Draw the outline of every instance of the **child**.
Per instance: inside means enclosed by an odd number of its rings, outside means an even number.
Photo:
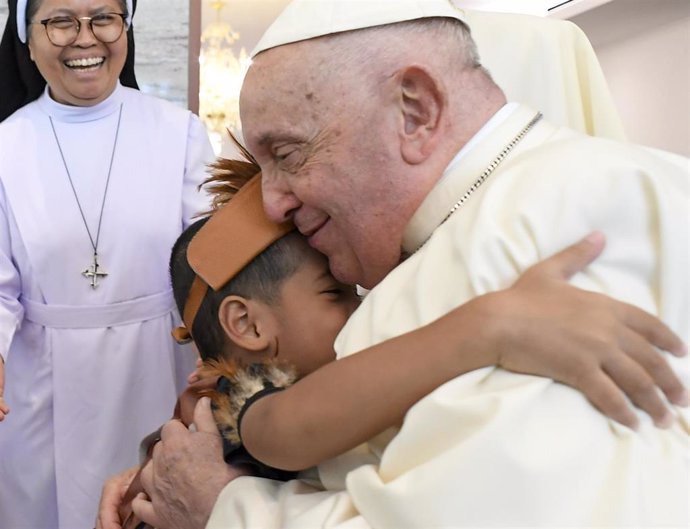
[[[225,461],[232,464],[249,466],[252,474],[273,479],[288,479],[294,477],[294,473],[271,468],[253,459],[242,447],[239,438],[238,421],[243,409],[255,400],[289,384],[335,359],[333,344],[338,333],[358,304],[354,288],[339,283],[330,273],[326,258],[308,245],[296,230],[283,235],[280,228],[275,234],[280,236],[218,290],[207,289],[195,317],[184,318],[204,362],[203,378],[218,377],[216,389],[212,394],[214,414],[223,435]],[[207,224],[208,219],[201,219],[191,226],[181,235],[173,249],[170,268],[174,294],[182,314],[187,310],[189,294],[196,277],[187,257],[190,243]],[[235,199],[240,200],[260,182],[253,178]],[[240,223],[229,223],[228,231],[247,229]],[[184,339],[185,330],[178,331]]]
[[[193,338],[204,365],[197,373],[202,377],[179,398],[174,415],[189,426],[194,405],[200,395],[209,394],[212,398],[214,414],[222,435],[225,461],[256,476],[285,480],[295,478],[296,472],[269,467],[252,457],[240,442],[238,424],[242,409],[258,398],[278,390],[335,359],[333,344],[338,333],[359,302],[354,288],[340,283],[330,274],[326,257],[310,247],[292,225],[276,225],[266,220],[262,210],[258,169],[253,163],[221,159],[214,166],[214,175],[208,182],[215,183],[212,215],[196,221],[181,234],[173,247],[170,262],[170,274],[175,299],[186,326],[172,331],[176,340],[183,342]],[[124,529],[149,527],[137,520],[131,510],[131,500],[142,490],[138,474],[125,495],[119,510]],[[156,432],[143,441],[145,450],[149,456],[160,432]],[[200,276],[217,288],[208,288]],[[195,253],[188,253],[193,240]],[[232,207],[224,204],[232,199]]]

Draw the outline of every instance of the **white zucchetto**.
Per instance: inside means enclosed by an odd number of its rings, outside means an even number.
[[[452,4],[451,0],[292,0],[268,29],[252,52],[252,57],[265,50],[284,45],[336,33],[431,17],[447,17],[465,21],[464,11]]]

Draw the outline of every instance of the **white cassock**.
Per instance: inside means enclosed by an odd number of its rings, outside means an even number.
[[[46,93],[0,124],[0,353],[6,360],[6,400],[12,411],[0,426],[0,526],[4,529],[80,529],[93,527],[102,484],[107,477],[137,463],[138,441],[168,418],[187,375],[195,366],[194,350],[176,345],[169,334],[178,321],[169,283],[168,264],[172,243],[195,214],[208,207],[208,196],[197,191],[213,153],[202,123],[189,112],[169,103],[119,85],[110,97],[94,107],[72,107],[55,103]],[[108,274],[94,290],[82,272],[92,264],[93,250],[50,124],[51,118],[92,237],[96,239],[102,203],[102,223],[98,244],[99,262]],[[122,116],[105,203],[103,198],[121,105]]]
[[[506,372],[499,368],[483,368],[453,379],[417,403],[406,415],[401,431],[388,432],[369,442],[363,455],[350,454],[318,467],[326,491],[319,491],[296,480],[286,484],[246,477],[233,481],[222,491],[207,528],[310,528],[314,527],[416,529],[478,527],[690,527],[690,416],[687,409],[677,409],[677,421],[669,430],[656,429],[643,414],[638,434],[600,415],[578,391],[549,379]],[[528,267],[598,228],[608,240],[604,254],[571,281],[576,285],[627,301],[659,316],[686,341],[690,341],[690,167],[686,158],[641,147],[586,136],[541,120],[523,138],[468,200],[444,222],[447,213],[536,113],[528,107],[511,104],[503,108],[458,155],[416,213],[405,231],[404,246],[411,255],[368,294],[339,336],[336,345],[339,359],[432,321],[475,296],[507,287]],[[690,383],[689,358],[671,360],[686,384]]]

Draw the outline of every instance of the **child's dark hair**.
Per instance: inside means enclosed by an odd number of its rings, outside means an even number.
[[[297,243],[302,236],[297,232],[293,231],[276,241],[254,259],[239,273],[218,291],[208,290],[196,315],[191,332],[202,359],[220,359],[227,350],[230,342],[219,322],[218,313],[222,300],[233,294],[249,299],[255,299],[268,304],[277,302],[280,287],[296,270],[305,257],[306,245]],[[192,238],[206,222],[208,218],[204,218],[190,225],[177,240],[173,248],[170,264],[170,272],[173,292],[178,309],[182,314],[195,274],[187,261],[187,248]]]
[[[193,328],[189,330],[203,360],[223,358],[231,344],[219,322],[218,313],[221,302],[229,295],[236,295],[249,299],[255,299],[265,303],[277,302],[280,288],[285,280],[291,276],[305,258],[309,247],[301,241],[301,235],[294,230],[274,242],[258,255],[234,277],[218,291],[208,290],[194,319]],[[212,211],[221,207],[252,177],[259,172],[259,167],[247,152],[239,147],[248,161],[219,159],[213,166],[213,174],[204,184],[213,184],[210,188],[214,196]],[[195,275],[187,259],[187,249],[193,237],[204,226],[209,216],[196,221],[181,234],[172,249],[170,264],[170,271],[173,293],[179,311],[182,315]]]

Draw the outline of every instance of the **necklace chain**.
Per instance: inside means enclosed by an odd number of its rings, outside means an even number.
[[[464,205],[471,196],[489,177],[513,149],[535,125],[538,122],[542,119],[543,115],[541,112],[538,112],[532,119],[506,146],[492,161],[481,174],[456,203],[452,206],[447,214],[437,227],[443,224],[459,209]],[[429,240],[427,239],[412,253],[415,253]]]
[[[98,285],[97,278],[108,274],[104,272],[99,272],[98,255],[98,246],[100,237],[104,208],[108,191],[120,128],[123,105],[121,102],[119,109],[116,131],[111,154],[107,176],[101,203],[95,240],[89,228],[87,220],[67,164],[66,159],[57,134],[52,117],[53,116],[49,116],[50,124],[68,179],[85,228],[94,252],[94,259],[91,271],[88,269],[82,273],[86,277],[91,279],[91,286],[95,289]]]

